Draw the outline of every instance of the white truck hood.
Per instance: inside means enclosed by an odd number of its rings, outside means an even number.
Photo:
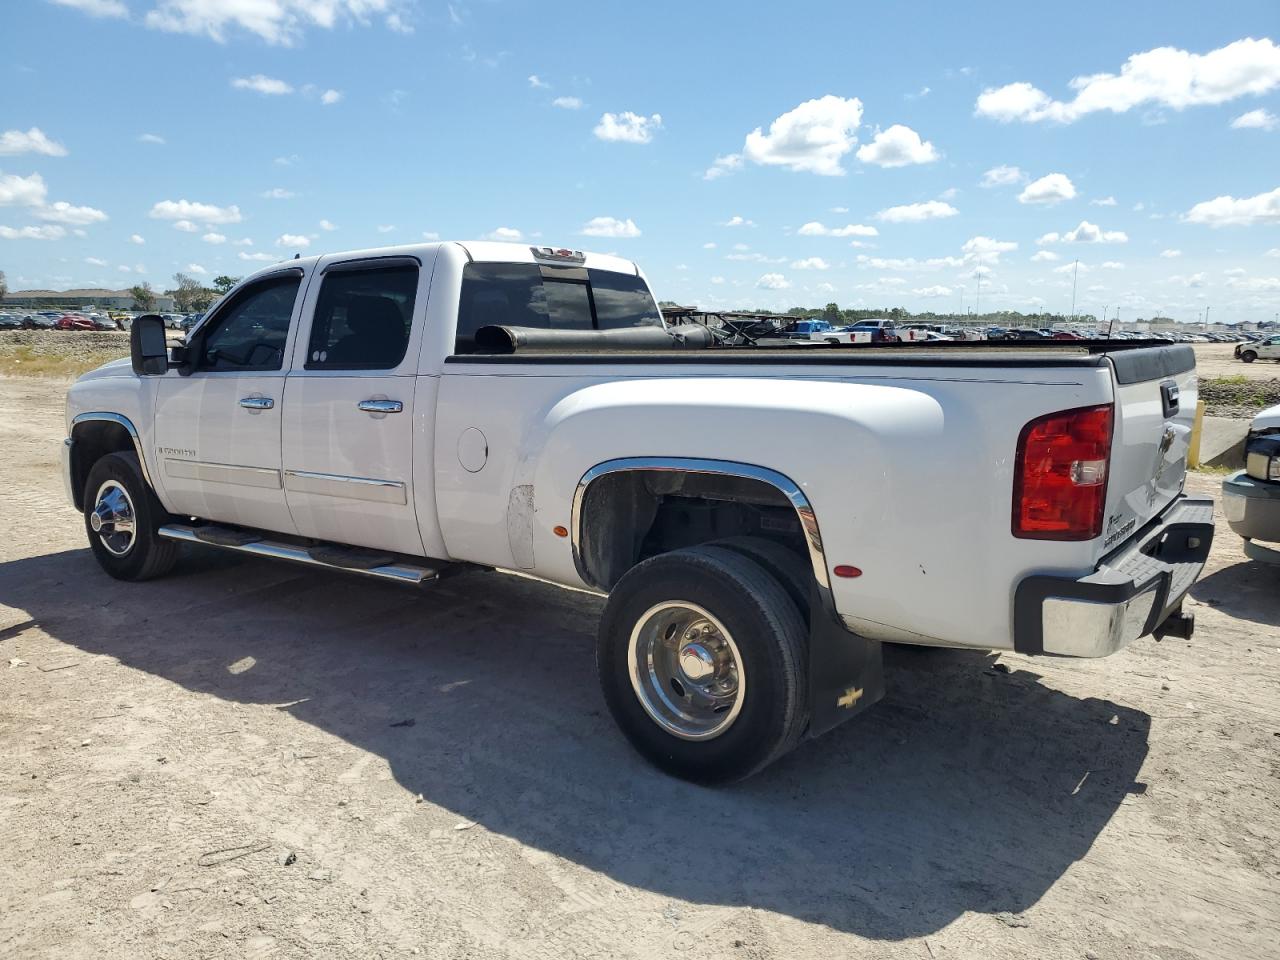
[[[1250,432],[1254,433],[1269,430],[1280,429],[1280,404],[1263,410],[1251,421]]]

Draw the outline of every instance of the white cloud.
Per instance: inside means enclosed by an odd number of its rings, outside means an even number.
[[[335,104],[342,100],[344,94],[340,91],[335,89],[326,89],[321,95],[320,100],[321,104],[326,106]]]
[[[243,238],[231,242],[236,246],[254,246],[252,239],[247,238]]]
[[[859,224],[849,224],[842,227],[828,227],[818,221],[812,221],[804,224],[798,229],[797,234],[803,236],[824,236],[841,238],[853,236],[874,237],[880,235],[876,227]]]
[[[810,258],[800,259],[792,262],[790,266],[794,269],[809,270],[826,270],[830,269],[830,263],[819,257],[808,257]]]
[[[538,89],[547,89],[551,86],[542,80],[535,74],[527,77],[530,87]]]
[[[1089,204],[1103,207],[1112,207],[1117,206],[1117,202],[1114,196],[1107,196],[1107,197],[1091,200]]]
[[[275,187],[262,193],[261,196],[266,199],[290,199],[295,197],[296,193],[285,188]]]
[[[973,236],[962,245],[962,250],[968,258],[979,264],[993,264],[999,262],[1000,255],[1017,249],[1018,243],[1011,241],[1001,241],[983,236]]]
[[[856,132],[861,122],[863,106],[859,99],[827,95],[817,99],[806,101],[772,121],[767,134],[759,127],[747,135],[742,152],[746,158],[757,164],[783,167],[794,172],[807,172],[835,177],[845,173],[840,161],[857,143]]]
[[[224,243],[228,240],[225,235],[215,232],[208,232],[201,237],[202,241],[210,244],[219,245]]]
[[[826,293],[834,293],[837,288],[832,284],[828,282],[818,283],[816,289],[821,292]]]
[[[935,270],[939,269],[960,267],[965,265],[965,259],[957,257],[949,257],[932,258],[925,260],[918,260],[914,258],[883,258],[858,255],[857,260],[859,266],[883,270],[910,272]]]
[[[743,166],[743,158],[742,154],[735,153],[722,156],[717,156],[710,167],[705,172],[703,178],[707,180],[713,180],[739,169]]]
[[[231,85],[235,88],[255,91],[261,94],[274,96],[290,94],[294,92],[293,86],[282,80],[260,74],[256,74],[249,77],[239,77],[231,79]]]
[[[117,265],[117,271],[123,273],[132,273],[134,269],[129,266],[125,265]]]
[[[26,177],[0,173],[0,206],[39,206],[43,204],[47,193],[47,188],[40,174],[34,173]]]
[[[724,277],[716,275],[709,278],[709,282],[715,285],[721,285],[726,282]]]
[[[1105,231],[1095,224],[1082,220],[1076,227],[1070,231],[1061,234],[1054,232],[1044,234],[1037,240],[1037,244],[1044,245],[1061,242],[1066,243],[1100,243],[1105,244],[1124,243],[1128,242],[1128,235],[1122,231]]]
[[[129,241],[134,244],[139,245],[143,245],[146,241],[140,234],[135,233],[130,236]]]
[[[1220,196],[1212,200],[1195,204],[1184,218],[1187,222],[1205,224],[1215,227],[1231,225],[1249,225],[1257,223],[1280,223],[1280,188],[1271,191],[1247,198],[1237,198],[1228,195]]]
[[[422,238],[427,241],[438,241],[440,238],[440,234],[435,231],[424,231],[422,234]]]
[[[99,267],[104,267],[108,265],[107,261],[103,259],[95,257],[86,257],[83,261],[87,264]]]
[[[1273,258],[1280,258],[1280,247],[1272,248],[1266,251],[1265,256]]]
[[[1030,258],[1034,262],[1051,262],[1059,260],[1060,256],[1055,252],[1047,250],[1040,250]]]
[[[39,207],[35,211],[35,216],[42,220],[72,225],[87,225],[104,221],[108,219],[106,212],[87,206],[75,206],[65,201],[58,201],[54,203]]]
[[[750,249],[749,245],[742,243],[734,243],[733,249],[737,251],[745,251]]]
[[[138,142],[155,145],[165,145],[166,141],[162,136],[152,133],[143,133],[138,136]]]
[[[580,98],[573,96],[560,96],[555,98],[551,101],[553,106],[568,110],[576,110],[581,109],[584,104]]]
[[[235,27],[254,34],[270,44],[289,46],[296,42],[307,27],[330,29],[340,24],[366,25],[374,14],[383,14],[386,27],[396,32],[411,32],[412,27],[405,21],[400,0],[156,0],[156,6],[144,17],[147,27],[169,32],[203,35],[221,43]]]
[[[1017,166],[1001,165],[985,171],[980,185],[984,187],[991,187],[1013,185],[1023,182],[1026,178],[1026,174]]]
[[[891,207],[876,213],[876,218],[886,222],[918,222],[933,219],[940,219],[957,215],[959,211],[948,203],[935,200]]]
[[[855,153],[859,161],[889,168],[931,163],[940,159],[940,154],[931,142],[925,141],[912,129],[900,124],[896,124],[883,131],[877,131],[871,143],[862,146]]]
[[[641,235],[641,231],[631,219],[622,220],[606,216],[600,216],[591,219],[581,228],[581,233],[586,236],[616,238],[633,238]]]
[[[1275,128],[1280,121],[1276,116],[1265,109],[1259,108],[1245,113],[1235,118],[1230,125],[1232,129],[1260,129],[1269,131]]]
[[[502,241],[517,242],[523,240],[523,233],[518,229],[504,226],[500,226],[483,237],[483,239]]]
[[[1179,110],[1194,105],[1220,104],[1242,96],[1265,93],[1280,85],[1280,48],[1270,39],[1245,38],[1202,55],[1170,47],[1161,47],[1130,56],[1118,74],[1100,73],[1075,77],[1069,84],[1076,96],[1069,102],[1057,101],[1025,81],[984,90],[976,102],[975,114],[1006,122],[1035,122],[1049,120],[1067,124],[1096,111],[1123,113],[1142,104]]]
[[[381,234],[386,234],[396,230],[395,225],[384,224],[386,225],[377,225],[376,228],[377,232]]]
[[[1161,258],[1170,259],[1178,258],[1182,256],[1182,251],[1178,249],[1164,249],[1159,255]]]
[[[93,17],[114,18],[123,18],[128,16],[128,8],[119,0],[51,0],[54,4],[77,9]]]
[[[276,262],[278,258],[273,255],[264,252],[252,253],[247,253],[242,250],[237,253],[239,259],[244,261],[263,262]]]
[[[310,245],[310,238],[304,235],[284,233],[276,241],[276,246],[288,247],[305,248]]]
[[[325,231],[334,231],[338,229],[337,225],[326,219],[320,219],[319,224],[320,228]]]
[[[1067,263],[1053,269],[1053,272],[1059,274],[1088,274],[1092,269],[1088,264],[1076,262],[1071,263]]]
[[[1025,204],[1055,204],[1064,200],[1073,199],[1076,195],[1076,189],[1070,179],[1063,173],[1051,173],[1027,185],[1017,198],[1019,202]]]
[[[703,244],[703,249],[711,250],[712,249],[716,249],[717,245],[715,242],[708,242]]]
[[[199,231],[199,227],[194,223],[188,220],[178,220],[172,224],[173,228],[183,232],[194,233]]]
[[[1199,272],[1188,276],[1179,275],[1175,275],[1168,278],[1169,282],[1183,285],[1189,288],[1200,288],[1207,285],[1207,278],[1205,272]]]
[[[1258,277],[1249,279],[1233,278],[1228,281],[1228,286],[1244,292],[1257,293],[1280,293],[1280,278],[1275,277],[1267,278]]]
[[[186,267],[187,272],[199,275],[207,274],[207,270],[203,265],[195,263],[188,263]]]
[[[791,283],[782,274],[774,273],[768,273],[761,276],[755,285],[759,288],[774,290],[781,290],[791,288]]]
[[[953,295],[954,291],[949,287],[938,285],[921,288],[916,288],[912,290],[912,294],[925,298],[929,298],[948,297]]]
[[[648,117],[625,111],[619,114],[605,112],[593,132],[597,138],[605,141],[644,144],[651,142],[656,131],[661,128],[662,120],[661,115],[656,113]]]
[[[1126,269],[1126,265],[1122,262],[1116,261],[1105,261],[1100,264],[1101,269],[1116,270],[1122,270]]]
[[[177,201],[167,200],[158,202],[152,207],[149,216],[156,219],[191,220],[211,224],[239,223],[242,218],[238,206],[221,207],[211,204],[182,199]]]
[[[24,132],[20,130],[10,130],[0,133],[0,155],[13,155],[31,153],[54,157],[66,156],[68,152],[63,145],[50,139],[36,126]]]
[[[26,226],[19,228],[0,225],[0,239],[19,239],[52,240],[61,239],[67,233],[63,227],[56,225]]]
[[[745,262],[774,263],[786,263],[787,257],[780,257],[772,258],[758,252],[752,252],[750,253],[735,253],[726,255],[724,259],[731,261]]]

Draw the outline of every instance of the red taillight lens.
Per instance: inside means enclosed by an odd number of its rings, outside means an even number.
[[[1101,535],[1105,509],[1106,485],[1112,433],[1113,408],[1107,405],[1059,412],[1038,418],[1024,427],[1019,438],[1014,481],[1012,531],[1015,537],[1057,540],[1089,540]]]

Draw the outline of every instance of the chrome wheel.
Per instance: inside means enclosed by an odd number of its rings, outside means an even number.
[[[686,601],[669,601],[650,608],[638,621],[631,634],[628,649],[628,664],[633,690],[648,715],[669,733],[686,740],[707,740],[722,734],[736,720],[744,701],[746,677],[739,651],[728,631],[708,610]]]
[[[132,549],[136,537],[135,512],[133,503],[125,487],[116,480],[108,480],[101,485],[96,493],[94,509],[88,515],[89,525],[106,549],[115,556],[125,556]]]

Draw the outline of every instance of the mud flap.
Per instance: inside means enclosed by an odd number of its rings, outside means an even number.
[[[881,699],[884,694],[882,651],[880,642],[860,636],[846,629],[835,613],[824,601],[815,587],[811,592],[808,672],[810,719],[807,737],[816,737],[860,713]]]

